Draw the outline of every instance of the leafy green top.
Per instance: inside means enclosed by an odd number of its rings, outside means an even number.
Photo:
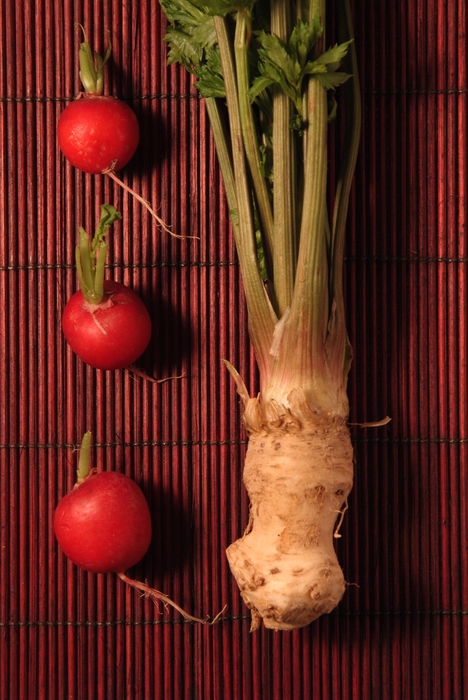
[[[296,387],[301,387],[314,410],[346,412],[345,388],[351,353],[345,327],[342,281],[343,237],[352,173],[356,162],[360,119],[356,65],[348,0],[338,0],[340,42],[324,51],[323,22],[326,0],[159,0],[169,23],[164,40],[169,44],[168,63],[180,63],[196,78],[195,85],[205,99],[231,214],[249,315],[249,330],[260,371],[262,399],[282,401]],[[345,86],[351,126],[346,131],[342,168],[337,185],[331,222],[327,207],[327,122],[336,112],[336,101],[328,94],[351,78],[352,90]],[[345,58],[351,71],[339,70]]]
[[[87,95],[98,96],[102,95],[104,86],[103,73],[103,69],[105,64],[111,55],[112,47],[110,40],[110,35],[108,32],[108,44],[104,59],[97,52],[93,52],[87,40],[85,29],[79,24],[83,34],[84,41],[80,44],[79,57],[80,70],[79,73],[80,79]]]
[[[260,60],[258,66],[260,74],[254,80],[249,93],[252,100],[266,89],[273,85],[277,85],[292,101],[300,118],[303,118],[302,103],[304,78],[308,75],[316,77],[324,88],[333,90],[349,78],[348,74],[337,71],[348,49],[349,41],[331,48],[313,60],[309,58],[316,42],[322,32],[322,27],[315,17],[311,22],[305,23],[299,19],[293,30],[289,41],[285,44],[276,36],[263,31],[259,32],[257,37],[260,45],[258,52]]]
[[[350,75],[337,71],[352,41],[348,41],[329,49],[312,61],[310,57],[317,41],[322,34],[322,26],[318,18],[314,17],[310,22],[304,22],[299,18],[293,29],[289,41],[285,43],[275,35],[262,29],[255,32],[253,56],[257,58],[257,65],[251,65],[252,84],[249,93],[252,102],[260,97],[264,91],[274,85],[278,85],[293,102],[298,114],[302,116],[303,81],[306,75],[314,75],[326,89],[334,89],[346,81]],[[251,19],[257,0],[232,2],[228,0],[159,0],[170,25],[163,40],[169,44],[168,64],[180,63],[197,78],[196,85],[203,97],[225,98],[225,91],[222,69],[213,17],[239,12]],[[258,25],[268,24],[264,16],[256,17]]]
[[[91,241],[89,235],[84,228],[79,227],[79,240],[75,257],[80,288],[86,301],[91,304],[100,304],[104,296],[104,283],[105,263],[108,246],[106,238],[110,226],[116,221],[121,219],[122,215],[112,205],[104,204],[101,207],[101,217],[94,235]]]

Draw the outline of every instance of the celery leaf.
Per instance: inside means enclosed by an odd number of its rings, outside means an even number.
[[[352,40],[339,44],[337,44],[329,49],[319,56],[316,60],[319,64],[320,63],[327,65],[328,72],[337,70],[345,56],[347,54],[348,48]]]
[[[197,81],[195,85],[203,97],[223,98],[226,96],[219,50],[215,47],[206,50],[205,55],[205,62],[198,66],[194,71]]]
[[[251,11],[256,1],[257,0],[192,0],[197,7],[204,12],[210,15],[214,15],[223,17],[232,13],[243,10]]]
[[[334,71],[334,72],[321,73],[317,73],[315,76],[319,81],[324,88],[328,90],[333,90],[337,87],[341,85],[345,82],[351,77],[350,74],[339,72]]]
[[[259,55],[263,62],[263,66],[273,66],[277,74],[282,76],[283,79],[292,86],[296,85],[301,73],[301,67],[298,61],[289,52],[287,46],[276,36],[262,31],[257,34],[258,40],[262,48],[259,49]]]
[[[295,56],[302,68],[304,66],[310,53],[318,38],[322,35],[323,28],[317,16],[307,24],[299,19],[291,34],[288,44],[288,48],[291,54]]]
[[[169,28],[163,40],[168,43],[170,47],[167,61],[169,65],[175,63],[181,63],[187,70],[192,71],[192,66],[199,64],[203,54],[202,49],[189,33],[173,28]]]

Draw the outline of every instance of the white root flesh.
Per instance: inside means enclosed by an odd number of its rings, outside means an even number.
[[[287,420],[273,428],[272,423],[251,433],[244,470],[244,480],[251,502],[249,525],[244,535],[227,549],[228,562],[239,586],[243,599],[252,612],[252,631],[263,622],[266,627],[279,630],[290,630],[306,626],[321,615],[334,609],[344,595],[346,583],[333,546],[337,517],[340,525],[353,482],[353,457],[349,431],[343,419],[317,418],[313,420]]]

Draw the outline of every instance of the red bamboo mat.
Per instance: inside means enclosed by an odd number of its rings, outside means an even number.
[[[373,3],[355,0],[354,11],[363,101],[362,144],[351,202],[345,270],[349,333],[356,354],[349,382],[352,423],[392,418],[390,425],[376,429],[353,427],[357,475],[337,549],[350,587],[336,612],[294,633],[249,632],[249,617],[227,567],[223,549],[241,533],[247,521],[248,504],[240,479],[246,439],[240,425],[238,398],[220,359],[229,358],[256,392],[257,376],[248,341],[240,280],[219,173],[203,104],[185,71],[165,65],[164,22],[156,0],[1,0],[0,5],[0,382],[0,699],[17,700],[283,700],[287,698],[318,700],[466,700],[468,694],[468,487],[467,323],[466,136],[467,95],[466,6],[464,0]],[[77,446],[85,429],[93,431],[95,460],[102,468],[125,471],[142,486],[154,516],[154,538],[149,553],[131,574],[168,594],[195,616],[214,614],[227,605],[221,624],[209,629],[183,622],[177,612],[156,607],[111,575],[90,575],[69,564],[58,550],[51,527],[55,504],[74,482]],[[102,372],[87,368],[67,349],[60,330],[61,310],[76,287],[74,252],[78,225],[93,231],[102,202],[113,203],[124,215],[110,235],[109,276],[133,286],[149,307],[154,323],[153,341],[138,366],[156,378],[185,373],[183,378],[155,386],[126,372]],[[176,232],[200,238],[177,240],[157,230],[143,209],[107,178],[79,174],[63,160],[56,143],[56,124],[62,109],[79,93],[76,21],[86,26],[91,43],[102,52],[107,28],[112,29],[113,57],[107,69],[107,92],[127,100],[139,118],[143,138],[136,156],[122,172],[125,181],[153,203]]]

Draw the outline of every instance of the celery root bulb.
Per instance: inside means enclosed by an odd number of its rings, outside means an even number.
[[[337,523],[342,516],[353,481],[353,462],[351,441],[346,423],[342,418],[316,417],[312,415],[293,416],[286,411],[280,420],[269,421],[251,431],[244,470],[244,482],[250,498],[250,520],[244,535],[226,550],[231,570],[238,583],[242,597],[252,613],[252,630],[258,628],[262,620],[266,627],[279,630],[290,630],[302,627],[335,608],[344,594],[346,583],[335,553],[333,541]]]

